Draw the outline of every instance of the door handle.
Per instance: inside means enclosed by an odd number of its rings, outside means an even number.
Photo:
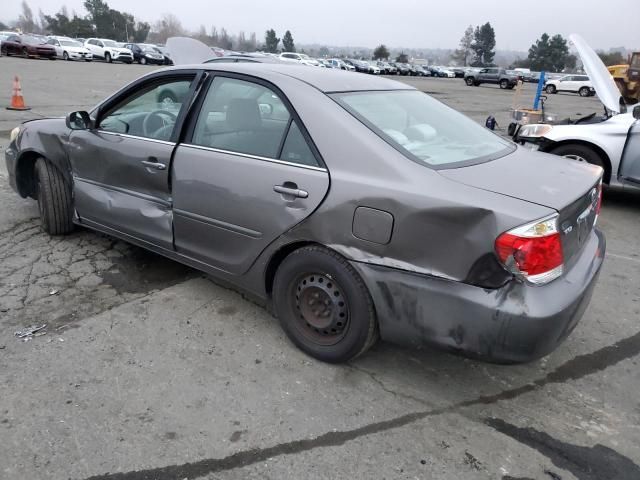
[[[308,192],[302,189],[298,189],[296,185],[294,184],[290,187],[282,185],[277,185],[273,187],[274,191],[281,194],[293,196],[299,198],[308,198]]]
[[[147,167],[152,168],[153,168],[157,170],[164,170],[166,169],[166,165],[162,163],[158,163],[157,158],[155,161],[151,160],[146,160],[141,162]]]

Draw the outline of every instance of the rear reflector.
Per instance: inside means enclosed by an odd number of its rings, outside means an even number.
[[[564,261],[561,240],[557,225],[558,214],[530,223],[501,234],[496,240],[495,245],[496,254],[504,266],[515,275],[533,284],[545,284],[562,275]]]

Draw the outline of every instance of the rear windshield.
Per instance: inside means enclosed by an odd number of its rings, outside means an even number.
[[[414,161],[436,168],[447,168],[468,163],[477,163],[501,157],[516,149],[512,143],[501,138],[464,115],[448,107],[422,92],[412,90],[403,91],[356,92],[338,93],[331,96],[349,112],[395,148]]]

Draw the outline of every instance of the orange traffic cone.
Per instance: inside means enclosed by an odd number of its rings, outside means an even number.
[[[11,102],[10,106],[6,107],[9,110],[20,110],[18,111],[30,110],[30,107],[26,107],[24,101],[22,94],[20,82],[19,77],[15,75],[13,86],[13,93],[11,98]]]

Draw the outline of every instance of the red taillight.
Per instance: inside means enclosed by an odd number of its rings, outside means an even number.
[[[495,246],[496,253],[501,262],[513,273],[532,283],[539,284],[547,283],[562,274],[564,260],[560,235],[557,229],[557,215],[552,217],[531,223],[503,233],[496,239]]]
[[[597,217],[600,213],[602,204],[603,191],[602,180],[600,180],[600,181],[597,188],[597,194],[598,196],[596,208],[596,215]]]

